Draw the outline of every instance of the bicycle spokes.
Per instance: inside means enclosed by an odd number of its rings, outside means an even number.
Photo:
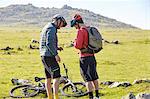
[[[63,87],[62,91],[62,95],[72,97],[78,97],[82,96],[87,95],[87,90],[85,86],[85,84],[79,82],[75,82],[77,83],[69,84]]]
[[[10,96],[16,98],[26,98],[34,96],[38,94],[39,91],[40,90],[35,87],[30,85],[22,85],[20,86],[14,87],[10,92]]]

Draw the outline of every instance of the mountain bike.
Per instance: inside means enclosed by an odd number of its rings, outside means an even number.
[[[73,82],[73,81],[69,79],[68,74],[68,70],[63,62],[63,66],[65,71],[65,74],[67,75],[60,77],[60,85],[63,84],[62,88],[60,89],[61,95],[69,97],[79,97],[84,96],[88,94],[85,83],[83,82]],[[26,98],[33,97],[39,94],[40,93],[46,93],[45,83],[44,83],[40,80],[44,80],[46,78],[35,77],[35,82],[39,83],[37,85],[31,84],[27,84],[19,85],[15,87],[10,90],[10,96],[14,98]]]

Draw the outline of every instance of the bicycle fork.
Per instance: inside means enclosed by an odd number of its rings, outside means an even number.
[[[70,84],[73,92],[78,92],[77,88],[73,83],[72,81],[68,79],[68,84]]]

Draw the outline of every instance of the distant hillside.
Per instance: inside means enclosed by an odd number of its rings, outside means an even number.
[[[47,8],[41,7],[41,8],[33,6],[32,4],[27,4],[29,5],[11,5],[6,7],[0,8],[0,24],[3,25],[16,25],[20,24],[25,25],[29,25],[44,26],[47,22],[51,21],[51,17],[54,15],[59,13],[60,14],[66,18],[70,25],[70,20],[71,20],[75,13],[80,13],[82,16],[86,24],[98,27],[115,28],[136,28],[134,26],[117,21],[117,20],[106,17],[99,14],[95,14],[95,13],[88,10],[83,9],[73,8],[69,6],[65,5],[61,8]]]

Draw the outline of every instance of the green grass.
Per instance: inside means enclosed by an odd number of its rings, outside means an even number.
[[[104,48],[100,53],[96,54],[97,63],[97,71],[100,77],[99,81],[105,81],[109,80],[118,81],[129,81],[131,84],[135,79],[150,78],[150,31],[142,30],[133,30],[113,29],[115,30],[109,29],[104,29],[101,31],[104,38],[109,41],[115,40],[119,40],[120,44],[116,45],[112,44],[104,44]],[[11,83],[11,78],[28,79],[33,81],[35,76],[44,77],[43,66],[39,54],[39,50],[32,50],[28,48],[31,39],[33,38],[39,40],[41,28],[31,27],[0,27],[0,48],[4,48],[8,46],[14,48],[14,50],[7,52],[9,51],[0,51],[0,98],[7,96],[9,96],[9,91],[13,86]],[[69,74],[70,78],[74,81],[83,81],[80,75],[79,62],[79,58],[78,51],[73,48],[66,47],[76,36],[76,32],[74,29],[68,30],[70,29],[61,29],[58,34],[59,41],[59,45],[64,47],[64,51],[58,53],[63,61],[67,66],[69,70]],[[119,99],[123,96],[130,92],[132,92],[136,94],[142,92],[150,92],[150,83],[144,83],[142,84],[136,85],[126,88],[121,87],[117,88],[109,88],[106,86],[99,86],[103,88],[100,92],[103,94],[102,99]],[[61,70],[62,76],[64,73],[62,63],[60,63]],[[35,99],[44,97],[42,95],[38,95]],[[24,50],[22,51],[18,51],[17,48],[20,47]],[[80,99],[87,99],[86,96]],[[66,97],[62,97],[62,99],[68,99]],[[69,99],[73,98],[68,98]]]

